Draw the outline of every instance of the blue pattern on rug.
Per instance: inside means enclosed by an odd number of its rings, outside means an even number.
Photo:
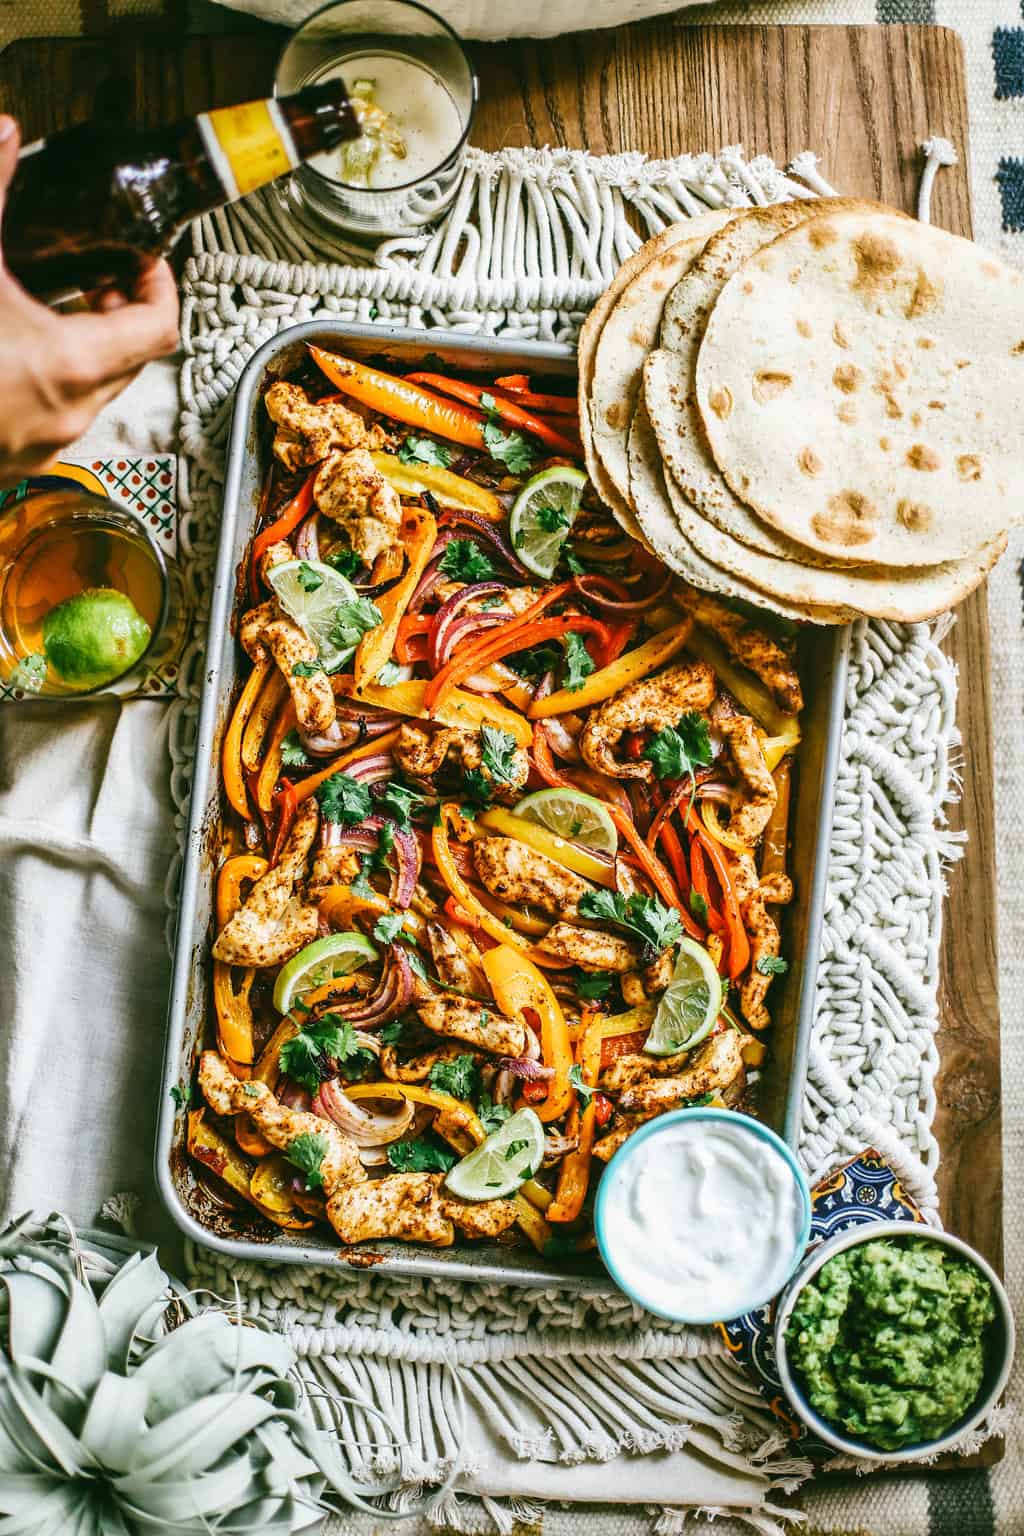
[[[1024,160],[1015,157],[1005,158],[1000,159],[995,178],[999,186],[1002,206],[1002,223],[1004,231],[1008,233],[1024,233]]]
[[[994,29],[992,45],[995,76],[995,95],[997,100],[1024,96],[1024,28],[1000,28]]]

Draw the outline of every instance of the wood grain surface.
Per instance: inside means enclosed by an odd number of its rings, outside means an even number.
[[[473,137],[481,147],[569,145],[604,153],[638,148],[655,157],[742,143],[748,155],[766,152],[781,164],[806,147],[818,151],[823,174],[842,190],[913,209],[921,163],[920,142],[931,133],[946,136],[959,148],[961,165],[940,173],[933,202],[933,221],[959,234],[971,234],[967,114],[961,46],[953,32],[933,27],[687,28],[647,22],[638,26],[544,42],[479,46],[481,106]],[[941,1060],[936,1128],[942,1151],[939,1181],[946,1224],[1002,1267],[1002,1204],[992,736],[986,596],[981,590],[963,604],[946,646],[960,667],[959,721],[964,739],[963,796],[950,814],[951,829],[968,833],[965,857],[952,869],[941,957]],[[0,107],[20,115],[28,138],[100,111],[152,123],[268,91],[281,34],[267,30],[205,39],[134,37],[119,31],[100,40],[30,40],[13,44],[0,56]]]

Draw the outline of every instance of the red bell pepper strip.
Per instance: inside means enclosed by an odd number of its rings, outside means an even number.
[[[725,926],[724,922],[713,902],[706,871],[702,845],[694,838],[691,843],[690,864],[692,891],[703,902],[708,927],[715,933],[723,933]]]
[[[524,374],[512,374],[495,379],[495,388],[515,397],[516,403],[528,408],[540,411],[545,414],[578,417],[579,408],[577,399],[571,396],[536,393],[531,390],[529,377]]]
[[[395,657],[402,665],[426,658],[426,636],[433,622],[433,616],[417,614],[404,614],[399,623],[394,648]],[[415,645],[415,641],[423,641],[422,646]]]
[[[296,816],[298,804],[295,787],[288,779],[281,779],[277,792],[277,808],[278,814],[269,867],[276,867]]]
[[[580,444],[560,433],[543,420],[521,406],[492,393],[488,387],[466,383],[433,373],[415,373],[405,376],[408,383],[428,386],[467,404],[482,409],[487,409],[482,403],[484,396],[493,401],[493,413],[509,424],[536,437],[559,453],[575,457],[580,451]]]
[[[598,638],[599,643],[607,643],[608,628],[604,623],[587,615],[573,614],[540,619],[521,630],[508,626],[500,626],[498,635],[492,632],[489,641],[477,647],[467,646],[438,672],[427,687],[423,700],[431,714],[447,693],[468,678],[507,655],[551,639],[559,639],[571,632],[589,631]]]
[[[628,814],[630,809],[627,795],[621,783],[604,775],[579,768],[575,770],[579,783],[569,777],[558,768],[553,759],[549,741],[541,721],[535,722],[532,752],[533,765],[542,781],[549,786],[573,789],[581,788],[606,801],[612,801]]]
[[[610,639],[597,663],[599,667],[607,667],[622,654],[637,631],[637,620],[628,620],[617,624],[608,625]]]
[[[250,593],[254,603],[259,601],[260,562],[264,553],[273,544],[290,536],[311,510],[313,503],[313,489],[319,465],[310,474],[299,490],[286,505],[275,521],[259,533],[253,542],[251,553],[250,578]]]
[[[721,845],[708,835],[692,805],[687,812],[686,828],[700,845],[711,864],[722,891],[722,914],[729,943],[728,954],[728,973],[731,979],[738,977],[750,964],[750,944],[742,919],[734,884]]]
[[[648,848],[631,818],[617,806],[610,804],[607,808],[619,833],[629,844],[639,861],[642,869],[663,902],[677,911],[684,930],[694,939],[702,941],[704,934],[694,921],[664,866],[654,853]]]

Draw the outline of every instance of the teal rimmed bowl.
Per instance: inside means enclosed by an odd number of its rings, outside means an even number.
[[[804,1255],[811,1231],[811,1199],[808,1183],[790,1148],[772,1130],[750,1117],[735,1111],[707,1107],[677,1110],[652,1120],[635,1132],[611,1159],[598,1187],[594,1214],[595,1232],[601,1257],[614,1283],[628,1296],[651,1313],[671,1321],[699,1325],[713,1324],[724,1320],[721,1307],[712,1307],[712,1296],[707,1309],[699,1313],[690,1308],[671,1309],[661,1303],[634,1278],[627,1282],[622,1265],[622,1235],[613,1232],[609,1209],[614,1195],[631,1173],[631,1163],[640,1149],[658,1137],[664,1137],[677,1123],[704,1124],[710,1127],[722,1124],[769,1145],[789,1170],[799,1197],[801,1220],[789,1264],[780,1280],[767,1291],[753,1279],[741,1306],[730,1309],[729,1315],[742,1316],[769,1302],[787,1283]]]

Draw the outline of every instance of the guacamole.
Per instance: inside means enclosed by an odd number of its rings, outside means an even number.
[[[939,1437],[971,1407],[981,1387],[985,1364],[985,1332],[996,1313],[990,1284],[973,1264],[935,1243],[916,1237],[905,1240],[875,1240],[842,1251],[823,1265],[798,1298],[786,1329],[787,1352],[797,1378],[815,1411],[853,1436],[888,1452]]]

